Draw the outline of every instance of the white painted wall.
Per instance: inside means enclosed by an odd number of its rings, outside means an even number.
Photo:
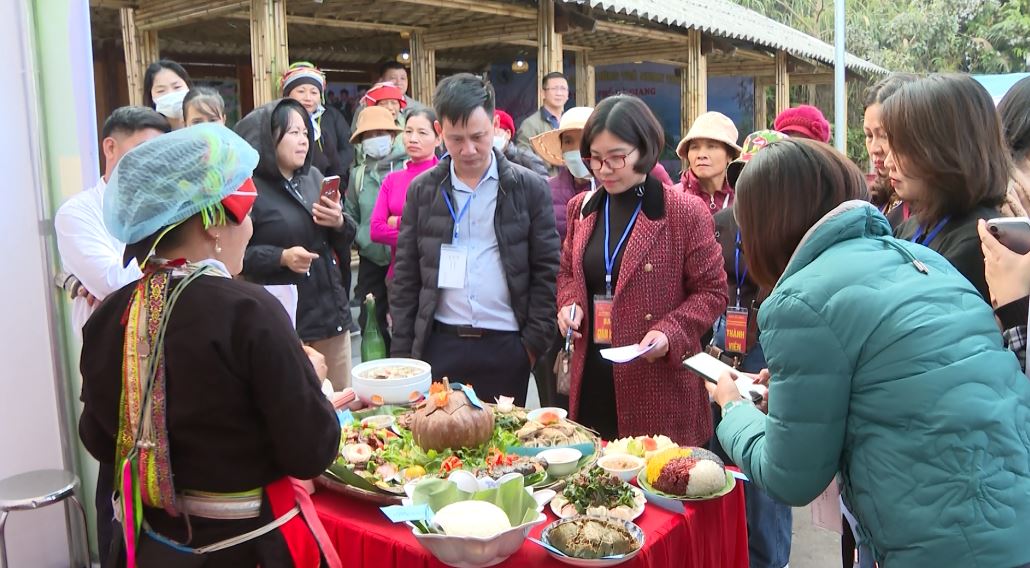
[[[0,90],[0,109],[4,109],[4,132],[0,139],[0,168],[5,180],[0,186],[0,237],[3,246],[3,267],[0,271],[0,454],[0,478],[39,468],[68,469],[62,437],[62,422],[55,367],[55,347],[50,324],[50,280],[43,235],[44,183],[39,136],[41,132],[32,48],[32,31],[27,0],[0,1],[0,68],[7,80]],[[39,510],[12,513],[7,522],[6,537],[10,567],[64,568],[70,565],[65,508],[54,506]]]

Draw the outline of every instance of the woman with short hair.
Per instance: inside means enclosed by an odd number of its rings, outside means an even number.
[[[781,502],[794,506],[807,505],[828,487],[839,487],[845,504],[858,520],[860,541],[868,544],[879,565],[898,568],[940,566],[1021,567],[1030,563],[1030,498],[1030,449],[1026,432],[1030,414],[1030,385],[1012,354],[1004,348],[991,311],[968,280],[935,251],[892,237],[886,219],[867,201],[864,175],[843,155],[825,144],[791,139],[775,142],[754,157],[740,175],[735,211],[749,274],[761,288],[771,291],[758,313],[762,347],[768,362],[768,416],[742,397],[728,372],[710,390],[723,415],[717,433],[722,446],[753,483]]]
[[[984,275],[984,260],[977,231],[977,220],[1002,216],[999,207],[1005,202],[1011,162],[1002,135],[1000,120],[992,99],[984,87],[967,75],[935,75],[905,85],[883,103],[882,123],[891,149],[884,162],[897,195],[911,207],[912,217],[893,230],[896,237],[927,246],[949,260],[977,289],[985,300],[990,302],[990,294]]]
[[[215,89],[208,87],[195,87],[189,91],[183,101],[183,109],[184,121],[186,126],[213,122],[225,125],[226,121],[225,106],[224,100]]]
[[[563,245],[558,282],[558,323],[563,335],[571,329],[575,343],[571,373],[570,416],[597,431],[606,439],[660,432],[682,445],[701,445],[711,437],[712,430],[708,399],[699,380],[682,367],[682,359],[700,351],[700,339],[726,307],[727,295],[722,257],[707,204],[697,198],[665,187],[651,173],[665,144],[662,128],[646,104],[637,97],[621,95],[602,100],[584,125],[580,150],[600,189],[576,195],[567,206],[568,232]],[[615,366],[600,356],[601,348],[634,344],[643,350],[639,359]]]

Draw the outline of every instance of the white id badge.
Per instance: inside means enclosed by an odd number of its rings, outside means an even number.
[[[467,259],[467,249],[461,246],[457,246],[450,244],[441,244],[440,259],[438,278],[438,288],[447,289],[464,289],[466,277]]]

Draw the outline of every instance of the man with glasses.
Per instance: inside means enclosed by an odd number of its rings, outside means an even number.
[[[569,86],[566,76],[559,72],[552,72],[544,76],[541,86],[543,105],[538,111],[530,115],[523,120],[516,135],[516,142],[518,147],[527,151],[533,151],[531,139],[545,132],[557,129],[566,104],[569,98]],[[549,170],[552,176],[557,173],[557,169],[553,167]]]

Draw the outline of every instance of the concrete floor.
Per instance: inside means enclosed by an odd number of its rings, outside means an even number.
[[[790,564],[790,568],[835,568],[840,566],[840,535],[812,525],[810,509],[806,507],[794,509],[793,538]],[[538,394],[535,381],[531,380],[527,397],[527,408],[534,409],[540,406]],[[352,335],[353,361],[355,365],[361,362],[360,355],[361,335]],[[357,322],[358,308],[352,308],[353,317]],[[353,282],[357,281],[355,273]]]

